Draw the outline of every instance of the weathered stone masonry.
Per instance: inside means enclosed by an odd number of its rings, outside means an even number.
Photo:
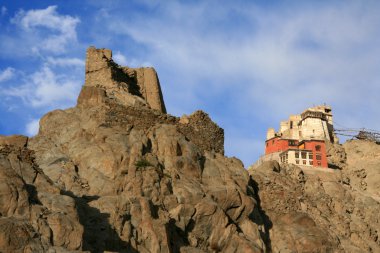
[[[107,89],[114,89],[115,87],[124,88],[130,93],[134,95],[139,96],[145,100],[151,108],[161,111],[162,113],[166,113],[166,108],[164,102],[159,80],[156,72],[154,68],[147,67],[137,68],[131,68],[124,66],[120,66],[112,60],[112,51],[108,49],[98,49],[94,47],[89,47],[86,56],[86,67],[85,86],[103,87]]]

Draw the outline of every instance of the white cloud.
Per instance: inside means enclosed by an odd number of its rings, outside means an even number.
[[[113,60],[118,64],[122,66],[135,67],[149,67],[153,66],[150,62],[146,61],[141,61],[135,58],[131,58],[130,60],[127,60],[127,57],[123,55],[120,51],[116,51],[116,52],[117,53],[113,54]]]
[[[236,38],[233,37],[234,33],[221,26],[210,24],[209,18],[216,15],[228,17],[228,11],[221,9],[222,14],[210,12],[206,4],[194,6],[170,4],[159,10],[161,14],[148,19],[144,16],[136,16],[124,25],[116,21],[110,24],[148,47],[152,53],[151,58],[160,65],[173,67],[173,72],[188,72],[194,86],[202,84],[198,81],[206,76],[212,79],[230,79],[237,75],[249,80],[245,84],[249,94],[253,86],[253,91],[266,92],[279,89],[283,94],[273,93],[278,97],[288,98],[293,102],[298,89],[309,89],[315,93],[305,95],[308,99],[317,96],[323,99],[347,97],[340,92],[342,88],[353,88],[359,90],[359,80],[378,77],[376,67],[379,60],[370,54],[380,55],[377,43],[380,37],[376,31],[380,22],[380,18],[376,18],[378,11],[351,3],[346,5],[309,9],[299,9],[290,14],[285,11],[276,11],[275,15],[268,15],[254,6],[246,8],[235,6],[234,11],[246,18],[246,28],[252,26],[252,34],[236,34]],[[217,82],[218,86],[229,86],[230,82]],[[253,96],[262,100],[262,93]],[[189,16],[193,17],[194,22],[188,22]],[[338,86],[331,90],[331,85]],[[331,92],[324,92],[327,87]],[[353,91],[350,95],[357,96]]]
[[[0,15],[3,16],[5,16],[7,13],[7,8],[4,6],[2,6],[0,11]]]
[[[23,29],[27,33],[23,36],[32,42],[32,51],[38,52],[40,51],[44,51],[56,53],[63,53],[69,44],[76,42],[77,38],[76,29],[77,24],[81,21],[78,18],[67,15],[61,15],[56,11],[58,6],[50,6],[45,9],[27,10],[29,11],[20,10],[11,21]],[[49,29],[48,33],[43,29]],[[28,41],[22,42],[27,43]]]
[[[125,66],[127,66],[127,60],[125,56],[120,53],[120,51],[117,51],[113,56],[113,60],[120,65]]]
[[[56,75],[49,67],[45,66],[38,71],[27,77],[24,84],[1,91],[5,96],[18,97],[22,99],[27,104],[33,107],[49,107],[54,108],[61,107],[59,108],[70,106],[75,102],[80,87],[80,81],[76,80],[63,75]]]
[[[47,62],[49,65],[61,67],[83,67],[85,64],[84,60],[77,58],[60,58],[48,57],[47,60]]]
[[[9,80],[14,77],[15,69],[14,69],[10,67],[6,68],[5,70],[1,71],[0,72],[0,82],[3,82]]]
[[[27,135],[31,137],[36,135],[38,133],[39,129],[39,119],[35,119],[31,120],[31,121],[27,123],[25,130]]]

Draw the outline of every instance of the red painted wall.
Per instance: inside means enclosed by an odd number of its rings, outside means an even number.
[[[285,139],[281,139],[280,137],[275,137],[271,139],[266,141],[265,154],[270,154],[276,152],[284,151],[289,149],[290,148],[312,150],[313,156],[313,166],[316,167],[328,167],[325,142],[323,141],[314,140],[310,141],[304,141],[304,143],[303,144],[299,146],[299,142],[296,140],[292,140],[295,144],[295,146],[289,146],[289,140]],[[317,160],[317,155],[321,155],[321,160]],[[321,147],[320,148],[319,151],[317,150],[317,146]]]
[[[280,139],[280,137],[275,137],[271,139],[266,141],[265,154],[268,154],[276,152],[288,150],[290,148],[297,148],[298,146],[298,142],[297,140],[293,140],[294,143],[295,141],[295,146],[289,146],[289,140],[284,139]]]
[[[307,149],[312,150],[313,154],[313,166],[316,167],[328,167],[328,165],[326,153],[326,147],[324,141],[319,141],[313,140],[315,141],[305,141],[305,149]],[[321,160],[317,160],[317,155],[318,153],[321,157]],[[317,146],[320,146],[320,150],[318,152],[317,150]],[[318,162],[320,162],[320,165],[318,165]]]
[[[283,151],[288,149],[288,141],[278,138],[280,137],[276,137],[266,141],[265,155],[266,154],[268,154],[276,152]]]

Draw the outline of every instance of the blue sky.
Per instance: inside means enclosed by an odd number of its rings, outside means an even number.
[[[84,60],[86,48],[91,45],[113,49],[115,62],[133,67],[154,65],[159,75],[168,112],[177,116],[189,114],[198,109],[206,111],[225,131],[225,147],[227,155],[239,157],[246,166],[252,164],[263,151],[267,127],[278,127],[280,121],[311,106],[326,103],[332,106],[335,120],[341,126],[380,129],[380,1],[160,1],[137,0],[125,1],[45,1],[0,0],[0,135],[17,134],[34,135],[38,127],[38,119],[52,109],[73,107],[80,89],[84,82]]]

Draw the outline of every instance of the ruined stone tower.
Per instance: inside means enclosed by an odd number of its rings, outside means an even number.
[[[166,113],[166,110],[157,73],[154,68],[149,67],[137,68],[131,68],[124,66],[120,66],[112,60],[112,51],[108,49],[98,49],[94,47],[90,47],[87,49],[86,62],[85,86],[90,87],[100,87],[107,90],[124,89],[130,93],[144,99],[151,108],[161,111],[162,113]]]

